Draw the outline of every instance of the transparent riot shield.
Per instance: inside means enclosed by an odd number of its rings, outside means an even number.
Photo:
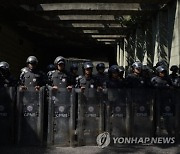
[[[175,136],[176,128],[176,116],[177,118],[176,108],[178,104],[177,105],[176,95],[180,95],[173,89],[168,88],[166,89],[156,89],[156,135],[159,136]]]
[[[1,88],[0,89],[0,126],[0,144],[13,144],[14,142],[14,116],[15,98],[15,87],[3,87]]]
[[[73,146],[74,142],[75,132],[75,90],[73,89],[70,91],[69,91],[65,88],[61,88],[57,90],[49,89],[49,94],[48,121],[48,136],[47,134],[48,144],[50,145],[69,146]]]
[[[90,89],[85,89],[85,91],[78,94],[78,113],[77,132],[77,139],[78,145],[97,145],[96,143],[96,139],[99,134],[104,131],[104,105],[102,101],[103,100],[102,98],[103,96],[101,92],[97,92],[96,89],[92,88],[88,88]]]
[[[175,133],[176,141],[176,142],[180,143],[180,89],[179,88],[175,89],[174,90],[173,95],[174,93],[173,97],[174,95],[175,107],[175,131],[176,135]]]
[[[17,123],[18,125],[17,132],[18,136],[17,139],[17,143],[21,145],[42,145],[43,143],[43,127],[44,107],[44,87],[43,87],[38,91],[36,91],[34,87],[30,88],[26,89],[28,90],[22,90],[19,88],[18,87],[17,96],[17,105],[18,119]]]
[[[106,122],[105,127],[107,132],[108,131],[112,137],[122,137],[129,136],[130,126],[129,124],[130,120],[130,105],[128,101],[129,97],[130,91],[129,89],[108,89],[107,96],[108,94],[108,100],[106,103]]]
[[[131,130],[132,136],[137,137],[150,137],[154,136],[154,128],[155,130],[154,123],[154,114],[153,116],[154,108],[154,90],[150,88],[146,89],[147,88],[132,88],[131,94],[132,108],[131,126]]]

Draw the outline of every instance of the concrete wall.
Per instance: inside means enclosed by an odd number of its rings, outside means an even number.
[[[0,24],[0,61],[6,61],[10,64],[10,68],[13,75],[17,77],[18,77],[20,73],[20,69],[26,65],[26,60],[29,55],[33,54],[34,48],[33,44],[29,41],[18,34],[18,32],[14,30],[10,27],[4,24]]]
[[[129,66],[133,63],[132,62],[137,60],[152,67],[153,66],[155,66],[157,62],[161,60],[166,60],[168,63],[170,68],[171,65],[176,65],[180,66],[180,38],[179,40],[180,34],[180,0],[176,0],[174,1],[173,1],[166,7],[153,16],[152,17],[152,18],[138,26],[134,32],[129,35],[126,39],[126,43],[123,53],[126,53],[127,56],[124,59],[127,65]],[[119,55],[118,64],[122,64],[122,60]]]
[[[180,1],[178,1],[180,0],[176,1],[170,5],[168,7],[168,17],[169,25],[168,23],[169,29],[169,49],[168,47],[170,58],[170,66],[172,65],[176,65],[180,66],[180,38],[179,40],[180,34]]]

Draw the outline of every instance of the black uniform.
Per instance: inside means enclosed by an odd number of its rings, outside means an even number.
[[[49,78],[49,85],[53,86],[57,86],[59,88],[65,88],[70,85],[67,74],[65,71],[61,72],[57,70],[53,71],[52,72],[52,73],[50,77]]]
[[[11,87],[15,86],[13,87],[17,86],[17,81],[14,77],[10,72],[9,65],[7,62],[3,61],[1,62],[0,63],[0,86],[3,87],[1,86],[6,87]]]
[[[125,84],[124,85],[124,80],[122,79],[116,79],[110,78],[106,83],[106,87],[109,88],[115,88],[119,89],[120,88],[124,88]]]
[[[169,78],[167,77],[162,77],[164,78],[157,76],[156,76],[152,78],[151,81],[152,85],[155,87],[168,87],[172,86],[172,84]]]
[[[170,79],[167,75],[167,68],[163,66],[159,65],[161,66],[159,66],[156,68],[157,74],[157,76],[156,76],[151,79],[151,82],[154,88],[155,87],[163,88],[172,86],[171,80]],[[160,76],[160,73],[164,74],[164,76]]]
[[[169,77],[171,81],[172,85],[172,86],[178,88],[176,87],[180,87],[180,77],[176,74],[170,74]]]
[[[136,88],[145,87],[145,83],[144,79],[140,76],[136,75],[133,73],[131,74],[129,74],[126,78],[126,86],[129,88]]]
[[[121,88],[124,88],[124,78],[120,78],[119,73],[120,75],[120,67],[117,65],[113,65],[109,68],[108,73],[109,77],[107,81],[106,82],[106,88],[119,88],[117,89]],[[113,77],[113,73],[117,74],[115,76],[117,77]]]
[[[172,65],[170,69],[171,72],[172,70],[172,72],[169,76],[170,79],[172,83],[172,86],[177,88],[180,87],[180,76],[179,78],[178,73],[179,69],[177,65]]]
[[[104,87],[108,79],[108,76],[104,73],[97,73],[95,77],[96,77],[97,86]]]
[[[44,73],[43,72],[36,69],[37,70],[32,70],[28,69],[30,70],[26,72],[22,72],[20,76],[20,85],[28,87],[31,87],[40,86],[40,87],[45,85],[46,83],[46,77]]]
[[[85,87],[86,89],[89,88],[97,88],[97,84],[96,77],[92,75],[89,77],[83,76],[79,76],[77,79],[77,87],[82,88],[80,87]]]
[[[74,86],[72,87],[76,87],[77,83],[78,74],[77,76],[77,74],[73,74],[71,71],[69,74],[68,72],[68,77],[69,85]]]
[[[2,79],[0,79],[2,83],[1,82],[2,86],[7,87],[16,87],[17,85],[17,80],[10,74],[5,76],[3,75],[2,74],[0,78]]]

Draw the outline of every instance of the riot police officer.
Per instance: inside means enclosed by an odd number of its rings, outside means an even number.
[[[57,90],[59,88],[73,88],[70,85],[68,78],[67,72],[65,70],[65,58],[61,56],[59,56],[54,60],[54,64],[56,68],[54,71],[53,70],[51,76],[49,78],[49,85],[52,86],[53,89]]]
[[[44,73],[37,68],[38,63],[38,59],[34,56],[29,56],[26,61],[27,67],[28,68],[23,69],[21,74],[20,77],[20,81],[21,89],[25,89],[24,90],[30,87],[34,87],[37,90],[41,89],[39,88],[45,85],[46,81],[46,77]]]
[[[4,87],[17,86],[17,81],[12,75],[10,71],[10,68],[8,63],[4,61],[0,62],[0,78],[1,82],[0,80],[1,83],[0,84],[4,86]]]
[[[167,73],[167,68],[164,66],[161,65],[156,68],[157,74],[156,76],[151,79],[151,82],[154,87],[163,87],[161,88],[170,87],[172,85],[171,81],[168,76]]]
[[[51,76],[52,72],[56,69],[54,64],[49,64],[47,67],[47,75],[48,77]]]
[[[178,73],[179,69],[177,65],[172,65],[170,69],[171,72],[172,70],[172,72],[169,76],[170,79],[172,83],[173,87],[180,87],[180,76],[179,78]]]
[[[144,81],[145,86],[147,87],[151,87],[152,86],[151,83],[151,79],[153,75],[153,72],[148,65],[143,65],[142,68],[142,77]]]
[[[70,85],[73,85],[71,86],[76,87],[76,79],[79,75],[78,74],[78,65],[74,63],[70,66],[70,71],[68,77],[69,75],[68,79],[69,78]]]
[[[145,86],[144,81],[142,77],[142,63],[140,62],[134,62],[132,65],[132,73],[127,76],[126,81],[127,87],[132,88],[144,87]]]
[[[113,65],[109,68],[108,72],[108,76],[109,76],[107,83],[106,81],[106,88],[124,88],[124,80],[121,79],[119,75],[120,73],[120,69],[118,65]]]
[[[103,87],[103,86],[107,80],[107,75],[104,73],[105,69],[105,64],[103,63],[99,63],[96,65],[97,75],[96,73],[96,78],[98,86]]]
[[[97,88],[97,84],[96,77],[92,74],[93,70],[93,66],[92,62],[85,62],[83,65],[83,71],[84,75],[83,76],[79,76],[77,79],[77,87],[81,88],[82,91],[86,90],[84,89],[93,88]]]

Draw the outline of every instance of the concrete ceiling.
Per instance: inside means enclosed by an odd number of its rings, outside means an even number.
[[[139,22],[144,22],[159,10],[163,8],[171,0],[13,0],[2,0],[0,7],[0,16],[2,20],[12,22],[17,27],[36,34],[43,36],[47,38],[53,38],[67,43],[68,41],[75,44],[86,45],[84,46],[101,45],[103,46],[116,44],[116,42],[125,37],[135,29]],[[7,14],[6,16],[3,14]]]

